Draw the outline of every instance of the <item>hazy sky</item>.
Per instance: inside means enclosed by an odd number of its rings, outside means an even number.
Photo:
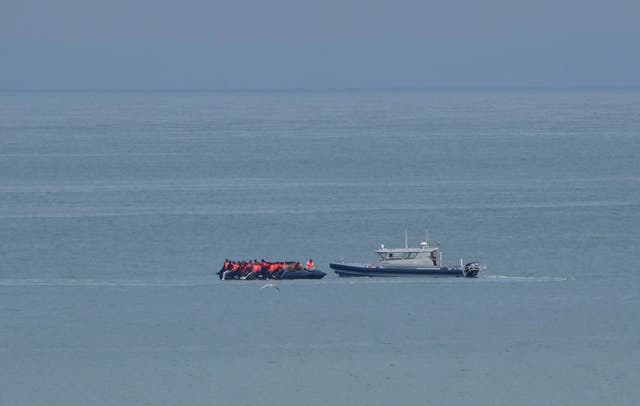
[[[0,0],[0,89],[142,89],[357,88],[455,86],[640,86],[640,0],[529,0],[425,0],[421,1],[331,0],[246,0],[224,1],[187,0],[179,1],[153,0]]]

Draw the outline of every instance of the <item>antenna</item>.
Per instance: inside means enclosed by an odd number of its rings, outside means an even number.
[[[409,248],[408,247],[408,234],[406,228],[405,230],[405,249]]]
[[[429,235],[428,230],[429,229],[425,228],[425,243],[426,241],[428,247],[429,244]]]

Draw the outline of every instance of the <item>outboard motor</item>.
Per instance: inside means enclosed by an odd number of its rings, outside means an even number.
[[[474,260],[474,262],[467,263],[464,267],[464,276],[467,277],[477,277],[478,274],[481,269],[481,268],[478,262]]]

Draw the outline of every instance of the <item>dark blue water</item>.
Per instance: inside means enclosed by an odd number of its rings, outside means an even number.
[[[640,349],[640,266],[640,92],[634,91],[401,91],[201,93],[0,93],[0,360],[5,367],[0,374],[0,404],[225,404],[387,404],[391,403],[476,404],[633,404],[640,394],[633,384],[640,376],[637,360]],[[432,241],[441,241],[446,263],[476,259],[489,267],[478,280],[341,280],[332,275],[319,282],[281,283],[279,289],[261,289],[260,282],[221,283],[213,275],[225,258],[312,259],[325,271],[331,259],[374,261],[373,249],[381,243],[401,246],[405,228],[414,244],[421,240],[428,226]]]

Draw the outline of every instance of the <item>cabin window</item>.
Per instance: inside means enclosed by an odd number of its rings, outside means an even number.
[[[388,252],[386,253],[378,253],[378,256],[380,260],[385,260],[389,261],[396,260],[410,259],[414,259],[417,257],[418,253],[414,253],[410,252],[409,253],[399,252]]]

